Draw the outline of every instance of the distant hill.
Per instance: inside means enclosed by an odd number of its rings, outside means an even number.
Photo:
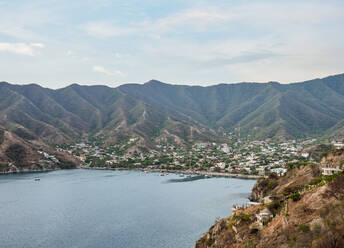
[[[86,133],[103,138],[111,142],[134,135],[142,138],[148,146],[155,139],[165,136],[184,142],[217,140],[216,130],[235,131],[240,131],[242,135],[250,135],[257,139],[273,138],[284,139],[338,133],[342,133],[344,120],[344,74],[322,78],[300,83],[286,84],[280,84],[275,82],[265,83],[253,83],[221,84],[207,87],[172,85],[153,80],[142,85],[138,84],[128,84],[113,88],[102,86],[83,86],[74,84],[62,89],[55,90],[44,88],[34,84],[28,85],[14,85],[4,82],[0,83],[0,124],[13,132],[20,129],[34,138],[39,137],[47,143],[56,144],[70,142]]]

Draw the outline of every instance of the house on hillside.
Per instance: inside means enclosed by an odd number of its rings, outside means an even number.
[[[287,169],[283,168],[274,168],[269,170],[273,173],[275,173],[279,176],[283,176],[287,171]]]
[[[262,226],[265,222],[266,223],[272,219],[273,217],[273,215],[269,209],[266,208],[264,209],[260,212],[257,214],[256,215],[257,222],[259,222]]]
[[[337,141],[333,141],[331,142],[333,146],[337,149],[339,149],[344,148],[344,143],[340,141],[339,142]]]
[[[321,168],[322,170],[322,175],[333,175],[338,173],[342,171],[344,171],[338,167],[333,168],[327,167],[323,167]]]

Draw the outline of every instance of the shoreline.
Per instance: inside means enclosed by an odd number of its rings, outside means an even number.
[[[144,171],[158,173],[156,172],[165,173],[188,174],[193,174],[201,176],[205,176],[207,175],[217,177],[237,178],[244,179],[253,179],[258,180],[256,179],[262,178],[262,176],[254,175],[235,174],[224,172],[212,172],[202,171],[182,170],[161,169],[154,169],[134,168],[118,168],[98,167],[91,167],[82,166],[78,167],[81,169],[98,170],[105,170],[122,171],[126,170],[127,171],[133,170],[134,171]]]
[[[56,171],[63,170],[59,168],[55,168],[57,169],[51,169],[35,170],[26,170],[28,169],[17,171],[10,171],[6,172],[4,171],[0,171],[0,175],[11,175],[18,174],[35,173],[40,173]],[[79,167],[75,167],[77,168],[72,168],[75,169],[79,169]]]
[[[243,179],[253,179],[258,180],[256,179],[262,178],[262,176],[254,175],[234,174],[226,172],[210,172],[204,171],[182,170],[160,169],[156,169],[134,168],[119,168],[97,167],[93,167],[80,166],[71,169],[77,169],[98,170],[102,170],[125,171],[141,171],[157,173],[165,173],[186,174],[190,175],[192,174],[202,176],[207,176],[205,175],[216,177],[236,178]],[[33,170],[11,171],[6,172],[2,171],[1,170],[0,175],[22,174],[29,173],[39,173],[55,171],[61,170],[63,169],[57,168],[55,169]],[[70,169],[65,169],[68,170]]]

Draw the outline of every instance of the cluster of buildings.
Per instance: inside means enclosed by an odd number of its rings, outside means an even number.
[[[290,162],[295,162],[306,158],[310,155],[302,152],[305,146],[313,144],[316,140],[310,140],[298,141],[294,140],[285,142],[252,141],[238,140],[233,141],[229,138],[227,143],[214,143],[210,142],[196,143],[187,147],[173,143],[169,144],[165,142],[157,143],[154,149],[146,149],[146,151],[140,151],[134,147],[139,138],[132,138],[120,144],[111,145],[104,147],[91,142],[82,142],[66,147],[59,147],[56,149],[78,156],[85,166],[95,167],[130,168],[144,168],[207,171],[222,172],[234,174],[257,175],[263,176],[272,172],[280,176],[286,173],[286,164]]]

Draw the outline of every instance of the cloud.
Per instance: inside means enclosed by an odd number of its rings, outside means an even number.
[[[227,58],[222,57],[218,57],[211,60],[205,62],[205,63],[202,65],[207,67],[214,66],[222,66],[235,64],[250,63],[261,60],[274,58],[275,57],[281,56],[280,54],[276,54],[271,51],[242,51],[240,55]]]
[[[109,70],[101,66],[97,65],[96,65],[94,66],[93,67],[93,71],[105,74],[109,76],[116,76],[125,77],[126,75],[122,72],[118,70]]]
[[[213,25],[227,22],[233,19],[237,18],[236,13],[226,12],[222,12],[216,9],[207,10],[197,9],[190,9],[158,20],[153,24],[155,29],[159,31],[167,31],[172,29],[176,27],[185,26],[191,26],[195,28],[199,31],[210,25]]]
[[[43,48],[44,46],[44,44],[40,43],[31,43],[31,46],[34,47]]]
[[[155,39],[159,39],[161,38],[160,34],[172,32],[181,27],[187,28],[185,27],[191,28],[195,31],[206,31],[207,27],[226,23],[227,22],[232,19],[237,18],[235,13],[222,12],[214,8],[210,10],[191,9],[152,21],[146,20],[132,23],[122,26],[116,25],[111,21],[100,21],[90,22],[85,25],[83,25],[81,29],[85,31],[89,35],[100,38],[108,38],[118,36],[136,35],[149,37]]]
[[[111,23],[109,22],[92,22],[83,26],[82,29],[88,33],[89,35],[100,38],[105,38],[123,35],[130,33],[130,30],[117,27]]]
[[[10,42],[0,44],[0,66],[7,80],[35,81],[38,74],[41,78],[41,82],[52,80],[63,82],[72,81],[106,83],[113,78],[124,79],[121,81],[140,82],[155,78],[173,83],[194,82],[207,84],[232,81],[268,81],[273,80],[286,82],[303,80],[343,72],[344,58],[344,35],[342,31],[344,1],[340,0],[321,1],[317,0],[283,1],[228,1],[224,0],[206,1],[189,0],[166,1],[128,1],[121,3],[109,0],[92,0],[67,2],[63,0],[48,4],[43,0],[37,0],[24,5],[16,1],[7,1],[0,16],[0,42]],[[36,40],[46,44],[43,56],[38,56],[32,61],[31,56],[38,55],[43,46],[33,44]],[[29,55],[19,60],[12,53]]]
[[[29,43],[31,44],[23,43],[0,43],[0,51],[3,51],[18,54],[31,56],[35,56],[36,54],[36,49],[39,48],[43,48],[44,46],[44,44],[40,43]]]

